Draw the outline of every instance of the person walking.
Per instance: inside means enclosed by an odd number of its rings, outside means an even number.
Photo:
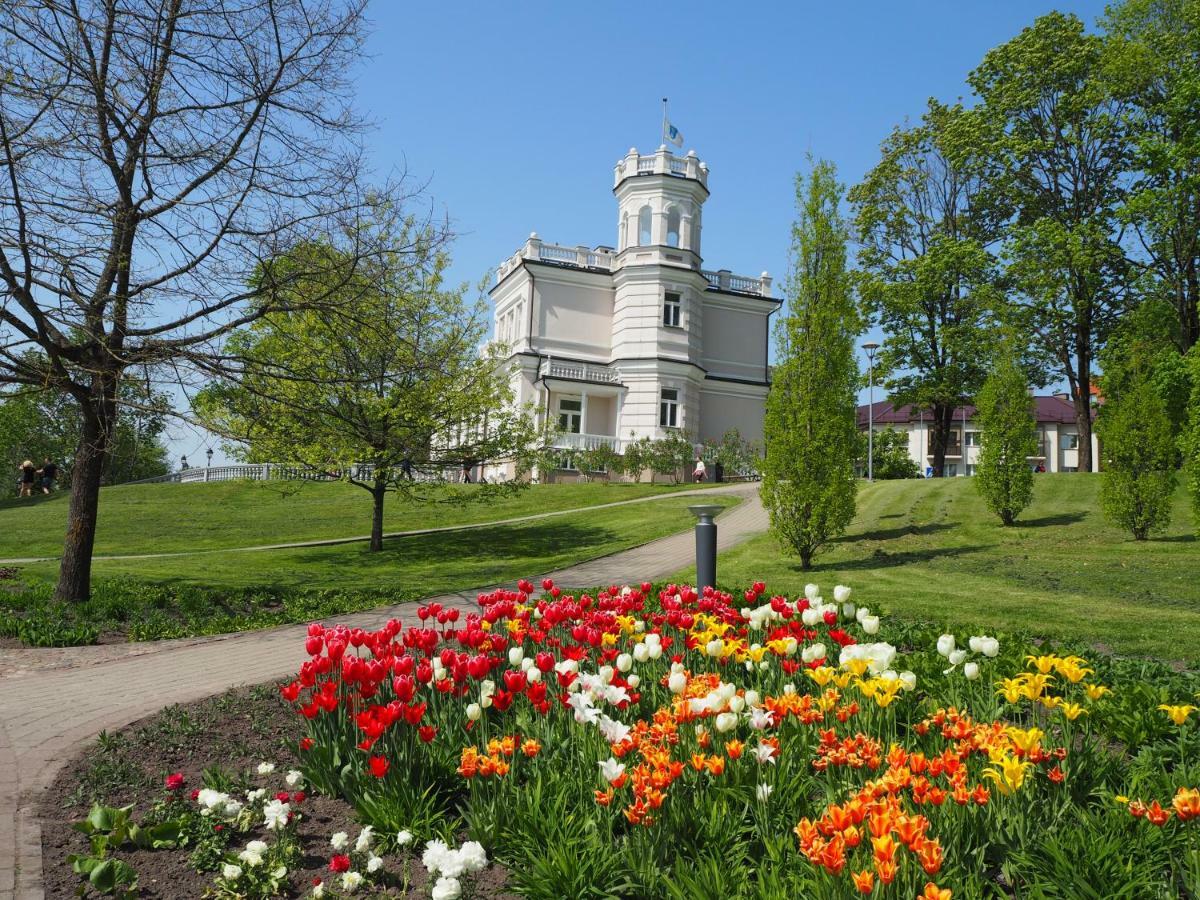
[[[42,468],[39,470],[40,484],[43,494],[49,495],[54,490],[54,484],[57,479],[57,466],[49,457],[45,457],[43,463]]]
[[[31,460],[26,459],[19,468],[20,475],[19,484],[19,497],[32,497],[33,489],[36,479],[37,471]]]

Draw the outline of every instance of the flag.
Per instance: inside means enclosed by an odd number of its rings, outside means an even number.
[[[684,142],[683,134],[673,125],[668,122],[666,126],[666,139],[672,144],[677,147],[682,147]]]

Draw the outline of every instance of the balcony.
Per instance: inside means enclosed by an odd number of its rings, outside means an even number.
[[[627,178],[651,175],[665,175],[696,180],[707,189],[708,168],[706,164],[700,161],[693,150],[684,157],[675,157],[664,145],[654,154],[641,155],[635,148],[631,148],[628,154],[616,163],[614,174],[614,188]]]
[[[542,262],[586,271],[612,273],[618,266],[618,255],[613,249],[605,247],[589,248],[585,245],[569,246],[544,242],[534,232],[523,246],[497,267],[496,282],[501,282],[526,260]],[[699,270],[712,290],[771,298],[773,279],[766,271],[758,276],[736,275],[727,270]]]
[[[614,386],[621,386],[619,374],[615,369],[583,363],[575,363],[558,361],[547,359],[542,361],[538,371],[539,378],[558,378]]]
[[[605,445],[618,453],[622,452],[623,442],[621,438],[611,435],[598,435],[577,433],[561,432],[554,438],[554,447],[559,449],[572,450],[595,450]]]

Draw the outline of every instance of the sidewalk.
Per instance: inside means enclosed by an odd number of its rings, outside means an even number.
[[[118,729],[167,705],[192,701],[244,684],[258,683],[292,674],[303,659],[304,624],[211,638],[84,648],[0,652],[0,828],[0,898],[41,899],[41,835],[36,813],[40,792],[50,784],[61,767],[102,730]],[[694,563],[694,537],[691,530],[549,574],[560,586],[577,588],[662,578]],[[757,484],[720,489],[744,495],[744,501],[718,518],[720,550],[767,530],[767,515],[758,498]],[[412,618],[417,604],[410,603],[340,618],[348,624],[374,629],[391,617]],[[438,597],[441,603],[474,610],[476,590]]]

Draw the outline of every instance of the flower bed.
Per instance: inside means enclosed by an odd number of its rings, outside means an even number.
[[[207,777],[203,793],[147,823],[152,828],[180,817],[223,825],[230,836],[208,871],[210,889],[220,895],[266,896],[277,886],[331,896],[387,891],[440,898],[497,895],[496,864],[507,869],[505,889],[531,897],[987,897],[1176,897],[1200,892],[1200,742],[1195,735],[1197,676],[1153,663],[1082,654],[1001,635],[951,636],[917,625],[891,627],[838,586],[828,602],[812,584],[799,599],[771,596],[760,583],[737,596],[673,585],[620,587],[578,596],[526,583],[480,597],[478,614],[426,605],[408,628],[393,620],[375,632],[311,625],[299,674],[280,689],[297,714],[291,748],[299,762],[223,784]],[[313,805],[338,799],[353,808],[354,827],[312,822]]]

